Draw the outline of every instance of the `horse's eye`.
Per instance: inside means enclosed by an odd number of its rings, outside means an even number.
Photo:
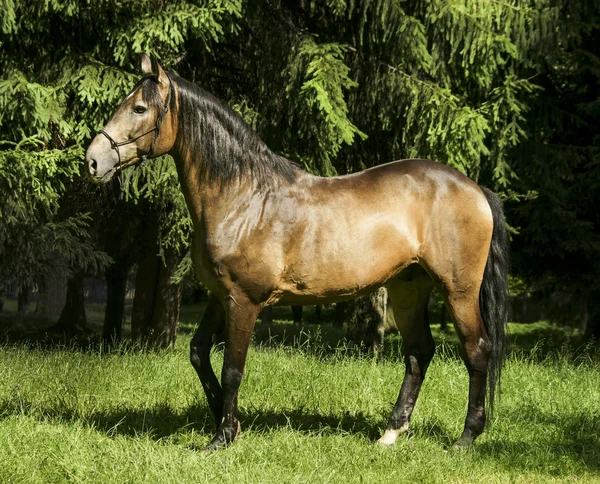
[[[142,114],[146,112],[147,110],[147,108],[145,106],[139,105],[134,107],[134,112],[138,114]]]

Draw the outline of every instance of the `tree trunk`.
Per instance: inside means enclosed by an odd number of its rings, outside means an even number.
[[[154,347],[166,348],[175,344],[179,317],[182,292],[182,285],[172,284],[171,279],[182,259],[183,255],[173,249],[166,249],[164,253],[164,261],[157,255],[148,253],[140,260],[136,277],[135,292],[132,314],[132,339]]]
[[[440,317],[440,329],[445,332],[448,328],[448,311],[445,303],[444,302],[441,306]]]
[[[152,322],[152,332],[150,341],[153,346],[163,348],[175,345],[180,312],[181,299],[182,295],[182,285],[172,283],[171,279],[184,255],[173,249],[168,249],[164,251],[165,262],[161,265],[158,280],[157,291]]]
[[[293,316],[293,320],[295,324],[302,324],[303,320],[303,306],[291,306]]]
[[[349,307],[350,303],[348,302],[340,302],[335,304],[335,308],[333,326],[339,329],[343,328],[343,324],[344,324]]]
[[[590,320],[587,326],[587,330],[585,334],[585,338],[589,340],[593,338],[596,342],[600,342],[600,318],[596,318]]]
[[[388,297],[387,290],[382,287],[374,292],[351,301],[348,313],[347,338],[357,344],[374,351],[383,345],[384,334],[392,329],[388,324],[387,317],[392,315],[388,313]],[[395,327],[395,323],[391,325]]]
[[[106,271],[107,297],[103,330],[103,341],[107,344],[115,344],[121,341],[122,337],[122,329],[125,307],[126,283],[127,280],[128,268],[124,269],[116,260],[115,263]]]
[[[269,306],[264,308],[261,312],[259,316],[261,319],[261,323],[264,324],[272,324],[273,320],[273,306]]]
[[[85,332],[87,325],[87,321],[84,300],[84,278],[82,274],[77,274],[67,281],[67,287],[66,300],[57,323],[55,327],[74,332]]]
[[[583,301],[582,304],[581,308],[581,312],[579,328],[581,334],[585,335],[588,333],[589,317],[589,310],[587,301]]]
[[[599,299],[598,293],[592,293],[590,295],[591,299],[586,302],[585,313],[586,311],[586,321],[584,337],[588,340],[595,339],[596,343],[600,343],[600,304],[596,303]]]
[[[135,282],[135,293],[133,303],[131,325],[132,335],[132,340],[146,343],[149,341],[153,318],[155,301],[157,296],[157,291],[161,262],[160,258],[156,254],[159,247],[155,247],[156,251],[148,252],[138,261],[138,265]]]
[[[17,308],[18,312],[25,312],[29,302],[29,298],[30,288],[28,284],[22,284],[19,289],[17,300]]]
[[[60,318],[61,314],[64,309],[67,302],[69,284],[73,284],[66,277],[54,277],[44,278],[43,282],[38,287],[38,291],[39,295],[36,310],[37,313],[44,318],[51,321],[56,321]],[[81,290],[83,295],[83,285]],[[83,277],[81,283],[83,284]]]
[[[57,323],[53,326],[45,330],[46,335],[56,340],[61,340],[65,344],[71,341],[76,337],[81,341],[85,340],[88,335],[86,314],[84,302],[84,279],[83,274],[77,274],[67,281],[66,288],[66,299]],[[44,307],[43,303],[39,307],[42,312]],[[43,301],[45,296],[43,296],[39,301]]]

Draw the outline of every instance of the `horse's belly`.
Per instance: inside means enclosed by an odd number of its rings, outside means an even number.
[[[360,224],[355,224],[339,221],[329,230],[321,229],[305,237],[301,244],[296,244],[296,250],[289,254],[287,267],[280,284],[281,299],[285,301],[309,298],[322,298],[332,300],[339,300],[363,294],[381,285],[416,260],[419,246],[418,238],[413,226],[406,225],[398,222],[398,217],[393,223],[389,222],[380,214],[381,218],[363,219]]]

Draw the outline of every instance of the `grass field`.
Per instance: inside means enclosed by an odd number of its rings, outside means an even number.
[[[517,340],[505,366],[501,396],[492,425],[468,452],[456,453],[447,449],[460,434],[465,417],[468,380],[466,370],[456,355],[454,333],[435,333],[438,349],[414,413],[410,438],[401,438],[392,449],[375,445],[397,396],[403,374],[398,337],[392,337],[381,359],[357,355],[340,342],[340,333],[329,326],[305,325],[303,329],[281,320],[257,328],[239,401],[243,431],[242,438],[226,451],[208,454],[201,451],[215,432],[202,390],[188,359],[189,335],[201,309],[193,307],[183,312],[180,338],[174,351],[142,352],[124,348],[107,353],[69,349],[30,349],[21,345],[0,346],[0,482],[173,482],[510,482],[600,482],[600,356],[595,348],[579,348],[566,332],[541,323],[533,325],[511,325],[512,340]],[[223,354],[215,350],[212,363],[220,365]]]

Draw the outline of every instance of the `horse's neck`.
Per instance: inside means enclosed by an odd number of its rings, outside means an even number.
[[[260,195],[251,179],[243,179],[224,187],[217,181],[208,180],[206,173],[201,169],[200,160],[196,160],[173,153],[177,168],[179,179],[189,212],[196,229],[203,227],[209,228],[212,222],[227,214],[230,210],[235,209],[237,213],[243,213],[243,208],[250,205],[252,199]]]
[[[202,179],[202,171],[198,163],[196,163],[187,156],[181,156],[178,152],[172,153],[177,168],[178,176],[182,190],[190,215],[195,227],[201,221],[203,210],[210,205],[214,196],[210,187],[205,186]]]

